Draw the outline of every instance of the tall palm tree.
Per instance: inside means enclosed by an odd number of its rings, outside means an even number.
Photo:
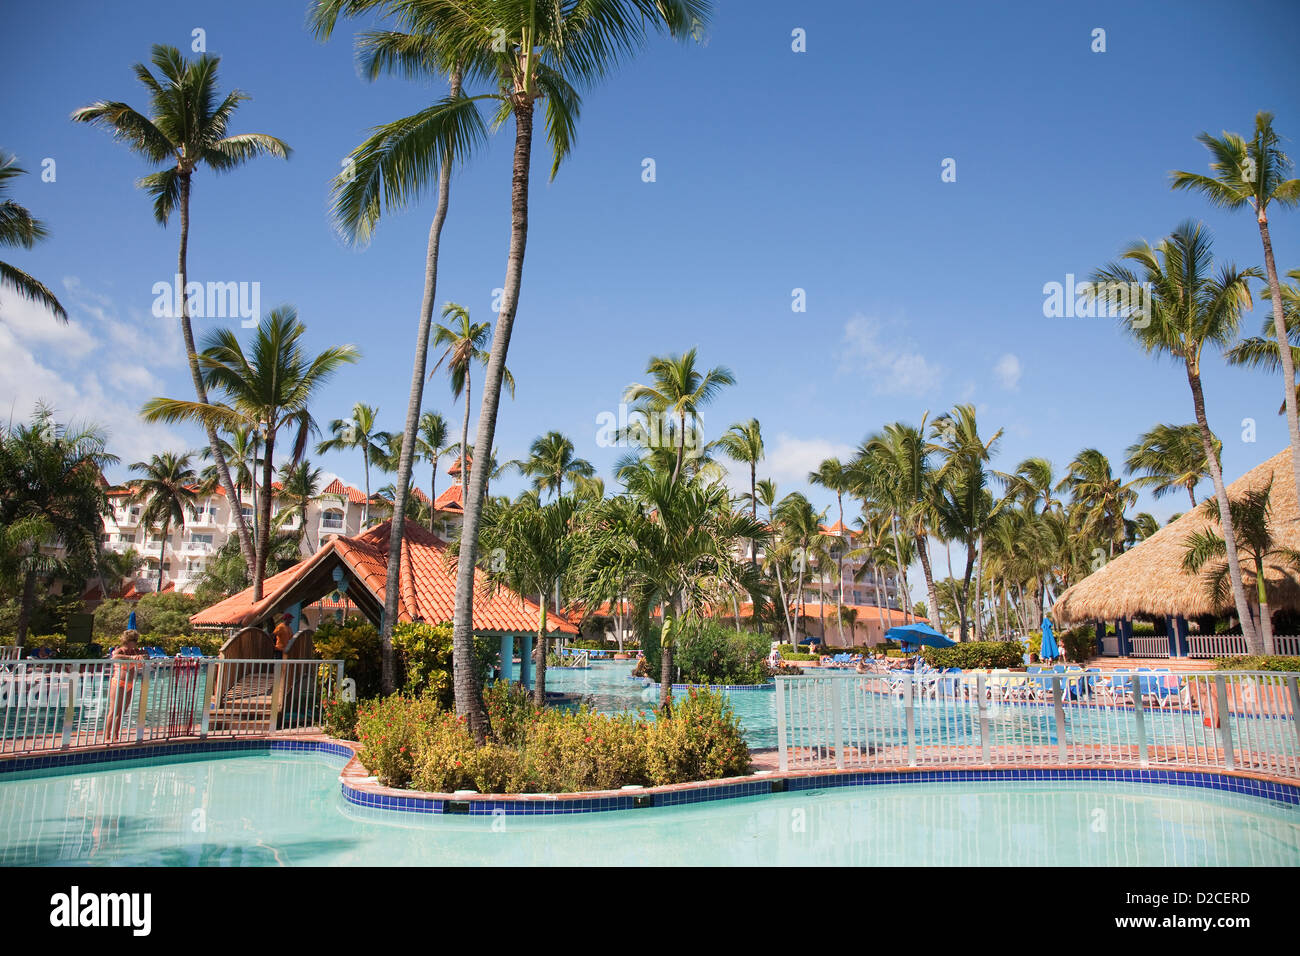
[[[1113,473],[1108,457],[1098,449],[1088,448],[1080,451],[1068,466],[1067,472],[1057,486],[1058,490],[1069,490],[1072,504],[1071,515],[1076,533],[1086,542],[1098,541],[1106,545],[1107,559],[1114,556],[1117,543],[1122,549],[1125,517],[1127,510],[1136,503],[1139,481],[1125,482]]]
[[[430,531],[438,518],[433,507],[437,500],[436,486],[439,458],[448,451],[448,424],[442,415],[436,412],[425,412],[420,416],[419,425],[415,446],[415,453],[420,459],[431,465],[430,504]]]
[[[818,512],[804,496],[798,493],[791,493],[781,500],[776,508],[775,543],[774,550],[777,560],[785,559],[791,563],[792,575],[796,581],[795,596],[799,609],[795,619],[796,624],[804,615],[805,576],[815,567],[819,578],[823,578],[831,560],[829,551],[834,539],[822,530],[825,511]],[[825,637],[824,624],[825,601],[820,600],[818,610],[822,611],[823,641]]]
[[[217,428],[255,427],[263,433],[262,487],[266,493],[271,487],[276,444],[281,430],[293,431],[292,461],[301,462],[316,426],[308,408],[315,394],[342,366],[356,362],[360,352],[352,345],[332,346],[315,355],[309,354],[302,341],[306,331],[292,305],[272,310],[259,325],[246,352],[233,330],[219,329],[208,335],[202,355],[206,390],[214,390],[223,402],[200,402],[160,397],[148,401],[142,409],[142,417],[148,422],[196,421],[215,432]],[[254,568],[251,576],[254,601],[261,600],[267,559],[270,553],[272,494],[264,493],[261,500]]]
[[[724,386],[736,384],[730,369],[719,366],[702,373],[696,368],[697,350],[693,348],[679,356],[653,356],[647,366],[647,374],[651,376],[652,384],[632,384],[625,392],[624,401],[635,404],[648,420],[662,422],[664,426],[671,425],[674,432],[673,441],[676,446],[674,476],[680,475],[688,441],[687,419],[696,420],[701,407],[711,402]],[[702,444],[697,435],[695,451],[699,451]]]
[[[118,459],[107,452],[105,435],[93,426],[69,427],[56,423],[49,409],[39,405],[29,425],[12,426],[0,434],[0,528],[24,527],[10,534],[11,569],[21,581],[16,643],[23,645],[35,603],[37,578],[50,571],[92,569],[103,524],[103,516],[109,513],[108,499],[101,483],[101,469],[117,463]],[[40,550],[42,545],[53,542],[62,546],[64,558],[55,562]]]
[[[355,403],[350,419],[334,419],[329,425],[330,438],[318,443],[316,450],[318,454],[345,449],[361,449],[363,459],[366,501],[363,507],[362,528],[369,526],[369,508],[371,496],[370,483],[370,466],[373,461],[382,460],[385,454],[384,438],[388,434],[376,428],[378,408],[362,403]]]
[[[1183,425],[1158,424],[1141,436],[1137,442],[1126,449],[1126,469],[1130,474],[1141,473],[1133,485],[1150,488],[1155,497],[1159,498],[1177,490],[1185,490],[1189,497],[1192,507],[1196,506],[1195,487],[1209,475],[1209,466],[1201,440],[1199,428],[1194,422]],[[1221,454],[1222,442],[1215,438],[1215,455]]]
[[[1276,373],[1283,365],[1277,342],[1275,322],[1271,316],[1262,323],[1260,335],[1243,339],[1226,353],[1229,364],[1261,368]],[[1284,321],[1288,339],[1289,349],[1293,362],[1300,361],[1300,281],[1280,284],[1280,289]],[[1300,280],[1300,269],[1292,269],[1286,275],[1293,280]],[[1262,297],[1271,301],[1275,298],[1270,290],[1266,288]],[[1278,414],[1286,414],[1287,407],[1284,399]],[[1297,396],[1300,396],[1300,386],[1297,386]]]
[[[559,592],[562,583],[579,558],[579,537],[575,528],[576,503],[573,498],[561,496],[543,505],[537,492],[526,492],[513,502],[504,505],[490,499],[484,509],[480,541],[485,552],[500,550],[510,558],[499,566],[487,569],[489,580],[503,583],[517,593],[538,596],[539,614],[535,648],[535,664],[534,701],[539,707],[545,703],[547,612],[549,595]]]
[[[253,535],[257,534],[258,473],[262,463],[260,435],[256,427],[239,426],[229,431],[218,431],[218,445],[230,471],[236,492],[241,496],[246,489],[249,493],[253,515]],[[212,495],[222,484],[215,464],[205,465],[199,474],[198,486],[201,494]],[[212,454],[210,445],[200,449],[200,456],[208,461]],[[231,503],[232,509],[240,510],[242,500],[240,496]]]
[[[27,171],[19,167],[15,156],[0,154],[0,247],[15,247],[29,249],[49,235],[44,223],[32,216],[26,208],[14,200],[6,198],[10,180]],[[67,313],[51,290],[34,277],[13,265],[0,260],[0,287],[7,286],[21,297],[45,306],[62,322],[68,322]]]
[[[549,3],[538,0],[411,0],[419,26],[436,36],[443,61],[463,64],[467,74],[488,79],[495,91],[472,99],[496,102],[498,123],[513,117],[515,130],[511,183],[511,228],[503,292],[485,377],[475,446],[492,448],[508,350],[519,302],[528,229],[530,171],[535,107],[540,100],[546,109],[546,129],[553,152],[552,178],[573,146],[581,103],[580,89],[596,86],[612,69],[642,47],[651,32],[660,31],[682,38],[697,35],[711,8],[710,0],[592,0],[580,3]],[[472,607],[477,540],[486,476],[474,471],[467,485],[462,535],[470,552],[459,562],[454,633],[457,679],[457,712],[468,715],[476,739],[485,740],[486,718],[472,682],[471,660]]]
[[[1201,373],[1201,355],[1208,344],[1224,349],[1235,339],[1243,313],[1252,303],[1248,280],[1260,277],[1256,269],[1239,270],[1228,264],[1215,275],[1211,236],[1203,225],[1189,221],[1179,224],[1172,234],[1153,247],[1142,240],[1132,244],[1121,254],[1121,259],[1094,272],[1094,289],[1103,289],[1113,283],[1146,283],[1151,292],[1139,313],[1129,309],[1123,319],[1126,330],[1148,353],[1170,356],[1184,365],[1202,442],[1218,502],[1233,595],[1243,632],[1252,653],[1260,653],[1262,645],[1251,618],[1251,610],[1242,581],[1230,507],[1212,432],[1207,421]],[[1137,264],[1136,273],[1125,262]]]
[[[161,544],[157,592],[163,591],[167,544],[172,525],[183,526],[186,508],[192,508],[198,497],[193,486],[198,477],[192,465],[194,451],[180,453],[168,452],[152,455],[150,460],[133,463],[130,469],[140,475],[131,499],[143,505],[141,521],[146,528],[160,527]]]
[[[1267,281],[1272,304],[1275,342],[1282,343],[1288,340],[1278,276],[1268,224],[1268,207],[1272,202],[1287,208],[1300,202],[1300,179],[1287,178],[1294,165],[1281,149],[1279,137],[1272,127],[1273,113],[1261,111],[1256,114],[1254,134],[1249,142],[1236,133],[1223,132],[1219,138],[1203,131],[1197,139],[1210,151],[1212,176],[1182,171],[1172,172],[1172,188],[1193,190],[1202,193],[1214,206],[1230,209],[1250,208],[1254,210],[1264,253]],[[1283,377],[1285,404],[1293,461],[1293,479],[1300,498],[1300,416],[1297,409],[1295,365],[1290,349],[1280,349],[1279,356]]]
[[[532,478],[534,490],[539,493],[550,493],[558,499],[563,497],[565,479],[590,478],[595,475],[595,469],[588,460],[576,458],[574,444],[568,437],[557,431],[551,431],[534,440],[530,448],[529,459],[512,463],[523,476]]]
[[[717,444],[724,454],[733,461],[749,466],[751,480],[749,498],[751,518],[757,519],[757,493],[756,465],[765,455],[760,423],[757,419],[751,417],[747,422],[733,424],[718,440]],[[750,558],[752,564],[757,565],[756,542],[750,542]]]
[[[291,150],[282,140],[263,133],[228,134],[228,126],[240,104],[250,97],[238,89],[221,96],[217,89],[218,58],[204,54],[190,62],[173,46],[153,45],[151,59],[159,77],[143,64],[134,65],[134,74],[150,94],[150,114],[143,114],[124,102],[101,101],[74,111],[72,121],[99,125],[160,170],[139,179],[137,185],[153,197],[155,219],[165,226],[173,212],[180,211],[180,236],[176,278],[180,308],[179,319],[198,405],[208,405],[207,387],[200,366],[188,310],[188,247],[193,173],[205,166],[218,173],[230,171],[259,156],[268,155],[287,159]],[[204,423],[216,471],[232,503],[239,501],[213,424]],[[236,506],[234,514],[240,549],[256,581],[257,550],[240,510]]]
[[[839,626],[839,636],[843,642],[843,559],[845,554],[847,530],[844,525],[843,495],[852,491],[852,473],[837,458],[831,457],[821,462],[817,470],[809,473],[808,478],[810,484],[824,487],[836,494],[838,513],[838,523],[841,530],[840,539],[834,546],[837,569],[836,600],[836,619]]]
[[[428,453],[419,448],[425,423],[421,413],[437,281],[441,235],[447,217],[452,166],[464,163],[475,148],[486,139],[487,132],[475,103],[462,94],[463,70],[460,62],[443,57],[436,29],[419,15],[420,5],[398,0],[317,0],[310,17],[320,37],[329,38],[340,15],[359,16],[379,11],[397,28],[368,31],[358,42],[363,74],[373,80],[382,72],[395,72],[423,80],[445,73],[449,78],[449,95],[414,114],[372,129],[370,137],[350,154],[351,173],[336,181],[335,217],[345,234],[359,243],[369,240],[384,208],[401,210],[437,182],[437,199],[426,247],[424,285],[418,322],[408,406],[397,460],[383,628],[390,632],[397,618],[402,540],[406,511],[405,500],[417,457]],[[430,525],[436,521],[436,512],[430,499]],[[432,458],[436,482],[437,453]]]
[[[287,462],[280,469],[280,487],[279,495],[284,504],[276,518],[277,530],[296,518],[300,524],[294,535],[300,546],[305,541],[309,554],[315,550],[308,533],[307,516],[310,505],[318,500],[323,482],[322,469],[312,467],[311,463],[305,459],[297,463]]]
[[[474,365],[486,365],[490,355],[482,348],[488,341],[491,331],[491,323],[472,323],[467,308],[454,303],[446,303],[442,313],[444,318],[453,320],[450,325],[437,325],[433,332],[433,345],[445,349],[431,371],[436,372],[445,363],[453,395],[456,399],[464,395],[464,409],[462,423],[460,449],[469,448],[468,432],[471,413],[472,371]],[[461,454],[461,481],[466,490],[470,485],[472,462],[468,456]],[[514,380],[508,369],[503,369],[503,376],[512,396],[514,392]]]

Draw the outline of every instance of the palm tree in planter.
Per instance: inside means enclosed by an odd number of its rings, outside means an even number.
[[[551,493],[557,498],[563,497],[564,483],[566,477],[572,482],[579,478],[593,478],[596,469],[586,460],[575,457],[574,443],[568,437],[557,431],[550,431],[535,440],[531,445],[528,459],[513,463],[522,475],[533,479],[534,490],[539,493]]]
[[[318,443],[316,450],[318,454],[345,449],[360,449],[363,457],[366,502],[363,506],[362,527],[369,527],[369,509],[371,496],[370,483],[370,465],[376,461],[382,462],[386,453],[384,439],[388,434],[376,428],[378,409],[363,403],[355,403],[350,419],[334,419],[329,426],[331,438]]]
[[[1268,287],[1272,304],[1274,341],[1280,343],[1288,340],[1278,276],[1269,229],[1268,208],[1271,203],[1288,208],[1300,201],[1300,179],[1288,178],[1294,164],[1281,150],[1279,138],[1272,125],[1273,113],[1262,111],[1256,114],[1254,134],[1248,142],[1238,134],[1225,132],[1218,138],[1204,131],[1197,139],[1210,151],[1212,176],[1182,171],[1172,173],[1172,188],[1198,191],[1215,206],[1230,209],[1250,208],[1254,211],[1263,248]],[[1281,349],[1278,354],[1283,376],[1285,407],[1293,459],[1293,479],[1300,497],[1300,419],[1298,415],[1294,358],[1289,349]]]
[[[301,462],[316,426],[308,407],[320,387],[345,365],[356,362],[360,352],[352,345],[332,346],[312,356],[301,342],[306,331],[293,306],[282,306],[271,311],[257,329],[247,352],[232,329],[218,329],[208,336],[202,356],[205,390],[213,390],[224,402],[200,402],[160,397],[146,402],[141,415],[148,422],[195,422],[213,428],[255,427],[263,434],[262,489],[271,488],[276,444],[282,430],[293,433],[291,461]],[[251,580],[255,601],[260,600],[270,546],[272,495],[262,494],[255,559]]]
[[[17,165],[16,157],[0,155],[0,247],[16,247],[29,249],[48,236],[44,223],[32,216],[25,207],[13,200],[4,198],[9,188],[9,180],[27,172]],[[51,290],[34,277],[13,265],[0,260],[0,286],[7,286],[23,298],[45,306],[62,322],[68,322],[67,313]]]
[[[545,703],[547,608],[549,596],[558,593],[564,580],[578,561],[580,550],[575,518],[577,506],[573,498],[561,496],[546,504],[541,503],[539,493],[525,492],[513,502],[503,505],[492,498],[485,504],[480,535],[481,550],[485,554],[498,553],[506,555],[504,562],[489,562],[486,570],[490,581],[507,586],[518,594],[536,595],[539,607],[538,628],[534,651],[535,669],[534,700],[539,706]]]
[[[1156,499],[1180,489],[1188,494],[1192,507],[1196,507],[1195,487],[1209,475],[1209,467],[1198,426],[1192,423],[1183,425],[1158,424],[1141,436],[1137,442],[1126,450],[1126,469],[1130,474],[1141,473],[1132,485],[1150,489]],[[1215,438],[1216,455],[1221,452],[1222,442]]]
[[[1142,240],[1131,244],[1121,255],[1121,259],[1097,270],[1091,277],[1093,294],[1098,297],[1121,282],[1122,288],[1150,290],[1142,302],[1120,310],[1123,326],[1146,352],[1182,362],[1191,393],[1196,420],[1218,502],[1232,594],[1246,640],[1252,654],[1262,653],[1261,641],[1253,626],[1251,611],[1242,580],[1230,506],[1213,435],[1208,424],[1201,373],[1201,357],[1207,345],[1225,349],[1236,337],[1243,312],[1253,305],[1248,280],[1261,277],[1256,269],[1239,270],[1228,264],[1215,273],[1211,236],[1202,224],[1187,221],[1178,225],[1172,234],[1153,247]],[[1279,341],[1286,339],[1284,329]]]
[[[1239,498],[1230,502],[1237,542],[1242,556],[1251,563],[1255,576],[1255,607],[1263,639],[1264,653],[1272,655],[1275,651],[1265,572],[1266,562],[1280,562],[1289,570],[1300,570],[1300,551],[1276,545],[1269,526],[1272,479],[1262,488],[1248,491]],[[1187,537],[1182,565],[1188,573],[1203,574],[1206,591],[1217,607],[1228,607],[1230,603],[1230,583],[1225,539],[1210,526]],[[1216,502],[1208,501],[1202,506],[1201,515],[1211,522],[1219,519]]]
[[[175,453],[154,454],[149,461],[136,462],[129,467],[140,476],[132,500],[142,504],[141,524],[148,529],[160,528],[161,548],[160,552],[157,592],[163,591],[168,539],[172,526],[183,526],[187,507],[192,509],[198,498],[193,486],[198,477],[192,465],[193,452]]]
[[[266,155],[287,159],[291,150],[281,139],[262,133],[229,134],[228,126],[240,104],[250,97],[237,89],[221,97],[217,87],[218,58],[205,54],[190,62],[173,46],[153,45],[151,59],[158,77],[145,64],[136,64],[133,71],[150,96],[150,113],[142,113],[122,101],[101,101],[74,111],[71,120],[100,126],[161,170],[141,178],[136,184],[154,198],[154,218],[165,226],[173,212],[179,211],[180,223],[176,297],[180,305],[179,319],[198,405],[208,404],[207,387],[200,365],[188,311],[188,272],[187,257],[190,222],[190,199],[194,174],[203,166],[219,173],[232,171],[255,157]],[[213,423],[203,422],[220,482],[233,503],[239,500]],[[235,507],[234,516],[241,551],[255,581],[256,548],[240,510]]]

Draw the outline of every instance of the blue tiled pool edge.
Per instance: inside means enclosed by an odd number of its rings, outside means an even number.
[[[770,773],[724,782],[710,782],[588,796],[518,795],[496,800],[490,795],[455,795],[378,793],[355,787],[340,776],[342,797],[353,805],[400,812],[488,815],[553,815],[664,807],[818,789],[915,783],[955,785],[997,781],[1034,782],[1108,782],[1193,787],[1241,794],[1300,807],[1300,785],[1223,772],[1143,768],[1040,768],[1009,769],[840,771],[786,774]],[[353,760],[352,746],[327,740],[260,739],[193,741],[11,758],[0,761],[0,780],[7,774],[124,761],[166,762],[183,756],[212,756],[240,752],[313,752]]]

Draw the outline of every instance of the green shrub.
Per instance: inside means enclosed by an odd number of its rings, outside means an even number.
[[[436,701],[426,697],[415,698],[395,695],[383,699],[367,702],[359,706],[356,720],[357,740],[363,745],[359,757],[364,767],[384,785],[394,787],[405,787],[409,785],[414,768],[416,745],[427,739],[435,723],[442,715]]]
[[[444,713],[432,722],[425,737],[417,743],[412,785],[415,789],[447,793],[467,789],[487,793],[502,793],[519,792],[522,779],[522,759],[518,750],[490,741],[482,747],[476,747],[465,722],[450,714]]]
[[[1300,657],[1286,656],[1247,655],[1242,656],[1219,658],[1215,659],[1215,668],[1222,670],[1289,672],[1300,672]]]
[[[691,689],[684,698],[675,699],[670,717],[661,717],[648,725],[647,767],[651,781],[655,785],[738,776],[749,774],[753,764],[740,725],[724,693]]]
[[[674,651],[674,662],[680,669],[680,682],[702,684],[763,684],[769,677],[766,662],[771,642],[765,636],[749,632],[737,632],[712,621],[707,621],[679,636]]]
[[[137,600],[110,599],[102,602],[94,612],[94,634],[101,641],[118,638],[125,629],[131,611],[136,613],[136,628],[141,634],[150,633],[162,639],[193,635],[194,631],[189,619],[208,605],[192,595],[174,592],[144,594]]]
[[[1020,667],[1023,663],[1023,645],[1018,641],[962,642],[945,648],[925,647],[921,654],[931,666],[943,669],[955,667],[963,669]]]
[[[1065,631],[1058,635],[1058,643],[1068,661],[1076,663],[1085,663],[1097,654],[1097,650],[1095,628],[1088,623]]]
[[[645,785],[649,780],[647,769],[647,725],[642,719],[626,714],[612,716],[592,713],[584,707],[575,714],[554,710],[544,710],[532,721],[523,751],[529,792],[566,792],[615,789],[629,785]]]
[[[378,633],[374,626],[360,617],[353,616],[340,623],[330,619],[322,621],[314,636],[314,647],[322,660],[343,660],[345,674],[356,682],[357,699],[376,697],[381,691],[381,645]]]

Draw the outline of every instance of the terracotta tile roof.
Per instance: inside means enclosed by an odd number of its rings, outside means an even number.
[[[837,520],[834,524],[822,527],[822,531],[827,534],[838,536],[844,536],[852,533],[851,529],[847,528],[841,521]]]
[[[456,457],[448,467],[447,472],[450,475],[459,475],[461,472],[461,457]],[[468,460],[469,463],[472,467],[473,461],[472,456],[465,456]]]
[[[434,505],[435,512],[442,512],[463,513],[463,485],[456,483],[444,490],[438,497]]]
[[[253,603],[251,588],[202,611],[190,619],[196,627],[249,626],[292,604],[292,586],[327,562],[342,562],[381,607],[385,598],[390,521],[386,521],[354,537],[339,537],[329,542],[314,555],[264,581],[263,600]],[[455,563],[448,563],[447,543],[414,522],[406,522],[402,551],[399,605],[399,620],[421,620],[433,623],[449,621],[454,617],[456,578]],[[482,570],[475,569],[474,631],[486,633],[535,633],[539,616],[538,604],[504,588],[491,588]],[[565,618],[558,619],[548,615],[548,633],[577,634],[577,629]],[[297,599],[314,603],[322,594],[297,594]],[[330,582],[326,595],[334,589]]]
[[[346,498],[350,503],[361,505],[366,502],[366,496],[363,491],[352,486],[345,484],[340,479],[336,478],[321,491],[321,495],[336,495]],[[384,501],[380,496],[372,495],[370,499],[372,504]]]

